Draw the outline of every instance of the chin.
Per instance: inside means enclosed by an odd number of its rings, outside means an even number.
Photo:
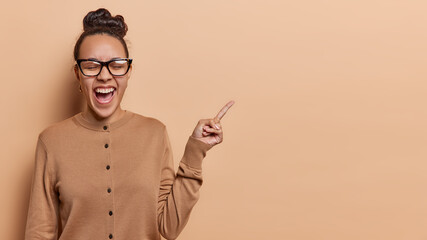
[[[101,118],[104,119],[109,117],[113,115],[117,108],[118,107],[116,103],[115,105],[115,102],[112,102],[103,106],[104,105],[99,106],[99,104],[95,101],[97,100],[91,100],[91,105],[89,106],[94,113],[95,113],[97,118]]]

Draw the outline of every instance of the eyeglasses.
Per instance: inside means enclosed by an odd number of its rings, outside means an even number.
[[[117,58],[106,62],[90,59],[80,59],[76,60],[78,66],[83,75],[92,77],[93,76],[98,76],[102,70],[102,66],[106,66],[111,75],[116,76],[122,76],[126,74],[128,72],[132,62],[132,59],[126,58]]]

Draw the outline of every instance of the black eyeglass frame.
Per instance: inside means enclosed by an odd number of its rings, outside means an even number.
[[[132,63],[133,59],[129,58],[117,58],[105,62],[97,60],[91,59],[77,59],[76,61],[79,68],[81,72],[84,76],[93,77],[98,76],[101,72],[104,65],[112,76],[123,76],[127,74],[129,70]],[[81,62],[85,62],[83,61],[89,61],[96,62],[102,65],[99,71],[96,75],[86,75],[83,71],[81,67]],[[128,67],[125,73],[120,75],[113,74],[110,70],[109,68],[109,64],[112,62],[117,61],[119,60],[124,60],[128,62]]]

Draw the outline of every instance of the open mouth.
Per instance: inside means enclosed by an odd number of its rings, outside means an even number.
[[[105,104],[110,103],[115,95],[116,89],[112,87],[110,88],[98,88],[94,89],[94,95],[99,104]]]

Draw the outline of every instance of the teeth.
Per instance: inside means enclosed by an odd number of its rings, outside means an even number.
[[[95,92],[100,93],[109,93],[115,90],[113,89],[115,88],[97,88],[96,87]]]

